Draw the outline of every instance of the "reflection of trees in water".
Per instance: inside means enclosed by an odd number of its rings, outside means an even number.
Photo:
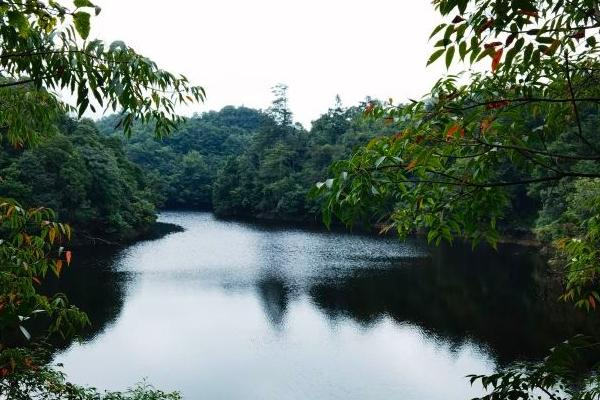
[[[347,317],[367,326],[387,315],[399,322],[415,324],[433,336],[449,342],[451,346],[459,346],[468,338],[488,347],[495,353],[500,364],[520,358],[540,357],[553,345],[578,332],[593,333],[599,321],[584,317],[585,313],[574,311],[572,305],[558,303],[556,293],[548,293],[546,288],[535,280],[544,264],[527,254],[527,249],[505,246],[498,252],[482,249],[472,252],[469,247],[456,245],[451,248],[434,249],[432,257],[406,260],[385,260],[366,256],[362,268],[351,268],[337,274],[331,270],[323,271],[321,277],[313,276],[309,282],[298,280],[298,276],[287,276],[281,267],[290,263],[284,252],[275,252],[264,264],[256,288],[266,316],[273,328],[279,330],[284,327],[289,304],[303,287],[308,292],[313,303],[332,320]],[[98,335],[117,319],[123,307],[126,287],[131,275],[113,270],[120,251],[115,249],[95,249],[88,253],[80,249],[75,255],[73,265],[60,281],[50,280],[46,286],[50,292],[60,291],[66,293],[72,302],[88,313],[93,326],[83,335],[86,340]]]
[[[289,301],[290,301],[290,289],[282,279],[274,276],[269,276],[260,280],[257,284],[259,295],[266,317],[274,328],[279,330],[284,326],[286,313]]]
[[[523,358],[540,357],[556,343],[581,331],[593,333],[593,326],[583,326],[585,321],[590,321],[582,313],[574,311],[572,305],[557,303],[555,294],[549,299],[543,299],[532,276],[538,266],[535,258],[524,253],[516,254],[517,248],[508,246],[498,253],[483,249],[473,253],[470,248],[455,247],[437,249],[431,259],[399,263],[384,269],[380,267],[362,270],[353,275],[315,284],[309,290],[314,303],[332,319],[347,316],[367,326],[386,314],[398,322],[408,322],[419,326],[429,333],[458,346],[468,338],[490,347],[501,363]]]
[[[100,247],[91,249],[79,249],[74,254],[72,266],[66,269],[64,274],[59,280],[50,278],[43,288],[50,293],[62,292],[66,294],[70,302],[86,312],[91,322],[91,326],[87,328],[83,334],[83,340],[92,339],[101,333],[112,323],[117,319],[123,307],[126,284],[130,278],[130,274],[114,271],[114,264],[121,250],[114,248],[104,248]],[[55,343],[61,347],[65,347],[70,343]]]

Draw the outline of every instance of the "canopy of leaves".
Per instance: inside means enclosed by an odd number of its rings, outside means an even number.
[[[192,86],[184,76],[176,75],[161,69],[153,62],[119,41],[107,45],[99,40],[88,40],[92,14],[98,15],[101,9],[89,1],[74,1],[74,8],[70,9],[55,1],[6,0],[0,3],[0,103],[6,104],[15,97],[14,88],[26,88],[29,94],[14,104],[15,108],[2,107],[0,114],[0,126],[4,131],[1,135],[14,144],[23,144],[50,125],[52,110],[74,110],[81,116],[89,109],[93,111],[104,109],[121,112],[120,122],[128,133],[134,120],[153,124],[156,134],[161,135],[172,131],[180,119],[175,110],[178,106],[204,100],[205,94],[201,87]],[[51,91],[67,90],[75,95],[75,105],[62,104]],[[29,112],[34,118],[25,118]]]
[[[482,240],[495,244],[498,239],[498,221],[511,215],[515,194],[526,189],[530,197],[542,204],[537,226],[549,236],[561,239],[559,243],[587,243],[586,248],[569,245],[557,245],[558,257],[579,262],[568,262],[568,297],[585,299],[580,305],[595,307],[597,294],[592,285],[600,271],[597,258],[588,251],[595,246],[589,227],[600,211],[594,201],[591,213],[570,219],[570,229],[566,229],[566,197],[562,211],[551,213],[550,206],[558,204],[554,188],[574,188],[580,180],[592,182],[600,176],[597,122],[600,93],[596,40],[600,19],[595,1],[465,1],[439,0],[434,3],[448,20],[433,31],[436,49],[429,62],[445,55],[446,63],[489,61],[489,65],[442,78],[422,100],[399,106],[390,103],[367,106],[365,114],[371,118],[388,120],[395,128],[396,134],[375,139],[349,158],[334,165],[334,178],[319,184],[315,192],[323,198],[326,223],[336,216],[348,224],[363,220],[381,223],[385,230],[393,229],[403,236],[414,231],[426,231],[430,241],[437,243],[457,237],[469,238],[475,245]]]

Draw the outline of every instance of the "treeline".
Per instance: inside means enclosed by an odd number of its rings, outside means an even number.
[[[269,117],[257,110],[244,107],[237,108],[229,106],[218,112],[212,111],[188,119],[171,135],[160,139],[155,136],[153,127],[135,123],[131,136],[127,138],[121,130],[114,130],[120,120],[117,115],[110,116],[97,122],[98,129],[106,136],[116,138],[122,142],[129,159],[143,169],[146,179],[154,197],[157,207],[167,209],[211,210],[213,206],[212,195],[213,183],[226,158],[242,153],[252,138]]]
[[[188,118],[171,136],[156,138],[153,127],[135,123],[131,136],[126,136],[118,127],[119,116],[113,115],[97,121],[86,120],[76,121],[65,116],[57,125],[57,132],[26,151],[3,143],[0,156],[0,196],[11,197],[28,206],[44,205],[55,210],[60,219],[74,225],[79,241],[98,241],[117,242],[134,239],[148,232],[154,224],[158,209],[181,209],[213,211],[218,217],[298,222],[319,222],[321,206],[308,194],[316,182],[326,180],[331,163],[348,157],[354,150],[379,136],[391,136],[402,130],[398,125],[388,125],[385,120],[364,118],[366,103],[344,108],[340,100],[313,123],[309,131],[294,122],[287,104],[286,87],[277,86],[272,106],[265,111],[231,106]],[[577,219],[565,211],[584,199],[586,191],[595,190],[566,179],[557,183],[514,187],[507,192],[509,216],[498,223],[506,232],[525,234],[537,231],[542,238],[553,239]],[[572,133],[566,132],[563,139],[548,145],[555,151],[573,145]],[[512,164],[501,165],[503,180],[520,179]],[[586,115],[585,124],[592,123],[595,115]]]
[[[307,195],[314,183],[325,178],[330,163],[350,154],[353,149],[380,134],[388,134],[392,132],[385,124],[366,121],[362,116],[365,104],[345,109],[338,98],[335,105],[313,123],[310,131],[294,123],[287,102],[285,86],[277,86],[272,107],[265,111],[232,106],[188,118],[171,136],[156,138],[153,127],[134,123],[131,135],[126,136],[118,127],[119,115],[112,115],[97,121],[85,120],[77,121],[66,116],[56,123],[56,131],[32,147],[23,150],[4,142],[0,149],[0,196],[13,198],[26,206],[45,206],[55,210],[60,220],[70,223],[75,229],[77,242],[121,242],[137,238],[147,233],[154,225],[158,209],[181,209],[214,211],[219,217],[267,219],[281,221],[318,221],[320,212],[317,203]]]
[[[283,221],[317,221],[320,213],[316,202],[307,195],[312,186],[327,175],[327,169],[332,162],[350,154],[353,149],[378,135],[391,133],[391,129],[383,123],[366,121],[362,116],[365,104],[346,109],[337,98],[335,105],[313,123],[310,131],[293,122],[292,114],[288,107],[285,85],[274,88],[275,97],[272,106],[265,112],[249,108],[228,106],[217,112],[208,112],[191,118],[171,136],[161,139],[156,138],[151,127],[136,125],[130,138],[125,138],[122,131],[115,130],[118,120],[117,115],[102,119],[97,124],[102,133],[122,139],[128,158],[144,170],[147,182],[155,196],[158,208],[173,209],[212,210],[217,216],[229,218],[253,218]]]

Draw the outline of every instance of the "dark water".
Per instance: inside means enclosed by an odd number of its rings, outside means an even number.
[[[567,306],[560,306],[540,282],[539,273],[542,264],[531,249],[505,246],[499,253],[482,248],[474,253],[467,247],[431,249],[418,240],[401,243],[393,239],[264,227],[217,221],[208,213],[164,213],[160,220],[181,225],[187,230],[153,241],[140,243],[121,251],[79,252],[75,265],[61,283],[63,290],[88,313],[94,325],[85,342],[72,345],[56,356],[72,380],[105,389],[123,389],[145,377],[162,389],[179,390],[189,399],[466,399],[480,393],[478,387],[471,388],[464,376],[470,373],[487,373],[515,360],[540,358],[549,347],[577,332],[593,329],[583,324],[590,320]]]

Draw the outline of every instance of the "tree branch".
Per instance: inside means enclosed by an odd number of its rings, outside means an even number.
[[[573,109],[577,123],[578,132],[577,135],[583,143],[593,150],[596,154],[600,154],[600,151],[591,143],[587,140],[583,134],[583,132],[580,115],[578,110],[577,103],[574,92],[570,74],[570,69],[569,65],[568,52],[565,52],[566,72],[566,76],[572,103]]]
[[[575,98],[573,97],[565,99],[550,99],[546,98],[526,97],[520,98],[503,98],[491,101],[479,102],[466,106],[462,107],[442,106],[446,109],[452,111],[465,111],[476,108],[481,107],[494,105],[500,103],[510,103],[519,102],[524,104],[540,102],[551,103],[562,103],[583,102],[587,102],[600,103],[600,98],[596,97],[582,98]]]

